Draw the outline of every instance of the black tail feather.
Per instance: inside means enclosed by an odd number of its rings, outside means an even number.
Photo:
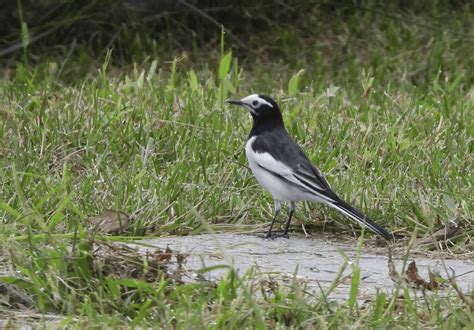
[[[393,240],[395,239],[393,234],[389,232],[359,211],[342,200],[339,200],[334,203],[331,203],[330,206],[349,217],[361,225],[366,227],[375,233],[381,236],[387,240]]]

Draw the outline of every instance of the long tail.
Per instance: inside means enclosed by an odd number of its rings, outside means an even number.
[[[329,204],[329,205],[352,219],[361,225],[366,227],[375,233],[381,236],[387,240],[395,240],[394,235],[386,230],[382,227],[378,225],[373,221],[362,213],[345,202],[339,199],[335,202]]]

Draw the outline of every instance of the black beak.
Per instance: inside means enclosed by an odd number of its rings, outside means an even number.
[[[242,102],[239,100],[227,100],[224,102],[231,104],[242,106],[243,106],[243,102]]]

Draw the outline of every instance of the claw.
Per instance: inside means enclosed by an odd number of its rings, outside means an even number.
[[[289,239],[289,235],[286,233],[283,233],[279,234],[273,235],[272,239],[280,238],[280,237],[284,238]]]
[[[263,237],[266,239],[270,239],[274,240],[274,239],[282,237],[285,238],[289,239],[289,236],[287,232],[269,232]]]

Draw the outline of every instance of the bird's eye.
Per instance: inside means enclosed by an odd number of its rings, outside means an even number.
[[[256,100],[255,99],[252,103],[253,106],[257,106],[258,105],[258,101]]]

